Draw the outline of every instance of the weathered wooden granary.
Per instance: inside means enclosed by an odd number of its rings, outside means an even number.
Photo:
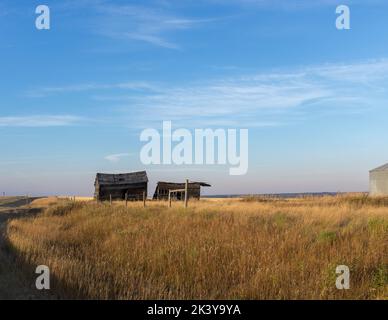
[[[169,196],[169,190],[185,190],[185,183],[162,182],[158,182],[153,197],[154,200],[167,200]],[[201,191],[201,187],[209,187],[212,185],[202,182],[188,182],[188,198],[200,199]],[[178,200],[184,200],[184,191],[175,192],[171,195],[173,199]]]
[[[370,171],[370,195],[375,196],[384,196],[388,195],[388,164],[384,165]]]
[[[102,201],[111,199],[114,200],[123,200],[127,197],[128,200],[143,200],[143,193],[147,194],[148,183],[148,179],[146,171],[137,172],[118,174],[113,174],[97,173],[95,181],[95,199]]]

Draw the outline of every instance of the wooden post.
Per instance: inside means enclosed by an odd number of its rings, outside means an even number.
[[[110,193],[110,205],[112,205],[112,195]]]
[[[125,205],[127,208],[128,204],[128,192],[126,192],[125,195]]]
[[[169,207],[171,207],[171,192],[169,191],[168,199],[169,203]]]
[[[185,204],[184,203],[186,209],[188,206],[188,181],[190,180],[186,179],[185,186],[185,196],[184,200]]]
[[[27,194],[26,196],[26,205],[30,204],[29,203],[29,198]]]
[[[143,190],[143,207],[146,207],[146,194]]]

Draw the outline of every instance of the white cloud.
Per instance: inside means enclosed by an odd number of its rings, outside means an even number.
[[[141,41],[158,46],[171,49],[179,49],[180,47],[176,44],[167,41],[162,38],[162,37],[158,36],[145,34],[137,33],[126,33],[121,35],[124,37],[130,39]]]
[[[76,92],[95,91],[118,89],[124,90],[143,91],[143,90],[150,91],[154,91],[158,90],[156,87],[146,82],[122,82],[120,83],[108,83],[104,84],[90,83],[62,86],[55,86],[35,88],[26,92],[27,96],[36,98],[45,97],[50,95],[57,94],[72,92]]]
[[[123,106],[122,110],[136,108],[137,112],[135,116],[137,120],[150,121],[172,120],[184,122],[188,126],[200,123],[209,123],[229,125],[234,123],[243,126],[261,127],[266,126],[278,126],[285,122],[292,122],[310,115],[342,113],[359,113],[387,102],[388,96],[388,60],[384,59],[357,63],[324,65],[313,67],[304,67],[292,70],[255,74],[219,80],[207,80],[200,83],[165,87],[159,86],[159,92],[138,96],[127,96],[128,107]]]
[[[175,32],[195,28],[214,21],[219,20],[219,18],[195,18],[189,17],[185,14],[178,14],[173,5],[165,1],[152,1],[151,3],[143,2],[140,4],[125,3],[111,0],[69,0],[65,1],[60,1],[52,6],[58,14],[63,14],[67,16],[71,13],[84,10],[92,15],[82,16],[82,21],[78,20],[73,22],[85,29],[88,32],[112,39],[118,40],[122,43],[144,43],[161,48],[174,49],[180,49],[180,45],[171,40]]]
[[[104,159],[110,161],[110,162],[115,163],[119,162],[122,158],[131,156],[131,154],[127,153],[122,153],[118,154],[114,154],[105,156]]]
[[[66,115],[35,115],[31,116],[14,116],[0,117],[0,127],[53,127],[74,125],[82,120],[82,118],[76,116]]]
[[[168,39],[173,32],[201,26],[202,24],[211,22],[217,20],[212,18],[201,18],[197,19],[184,17],[173,14],[167,11],[166,7],[154,5],[153,6],[127,5],[122,5],[111,2],[107,2],[102,4],[97,3],[94,8],[99,14],[93,26],[93,32],[97,32],[101,35],[115,39],[124,40],[129,40],[143,42],[159,47],[171,49],[180,49],[179,45]]]
[[[335,7],[341,4],[350,5],[374,5],[385,4],[385,0],[342,0],[342,2],[337,0],[202,0],[203,3],[212,3],[222,5],[235,5],[245,7],[271,8],[289,10],[295,10],[308,9],[318,7],[327,6],[331,6]],[[201,0],[196,0],[197,2]]]
[[[133,127],[145,127],[165,119],[189,127],[209,126],[213,125],[222,126],[269,127],[302,121],[310,116],[317,117],[324,114],[346,113],[355,114],[387,103],[388,95],[388,58],[347,64],[328,64],[296,68],[289,70],[277,70],[231,77],[222,79],[210,79],[177,85],[157,84],[137,82],[110,84],[89,84],[65,87],[44,88],[37,93],[53,93],[87,91],[93,93],[90,97],[106,104],[113,103],[112,110],[121,111],[119,122],[125,121]],[[92,91],[99,90],[98,96]],[[107,94],[100,94],[102,89]]]
[[[332,81],[349,82],[364,84],[370,84],[375,83],[384,79],[388,78],[388,59],[380,59],[357,63],[345,64],[330,65],[307,69],[308,72],[313,73],[317,75]]]

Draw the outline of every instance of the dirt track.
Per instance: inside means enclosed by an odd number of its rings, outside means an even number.
[[[32,209],[28,208],[27,203],[33,201],[34,199],[27,200],[24,198],[16,197],[12,198],[8,197],[0,197],[0,299],[46,299],[50,298],[47,294],[35,289],[35,280],[37,275],[31,273],[31,276],[24,274],[20,267],[20,265],[15,262],[15,253],[12,252],[7,244],[6,233],[7,222],[11,219],[16,219],[33,215],[39,213],[40,209]],[[29,277],[31,281],[28,280]]]

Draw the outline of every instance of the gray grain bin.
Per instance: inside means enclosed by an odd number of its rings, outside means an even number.
[[[386,164],[370,171],[370,195],[373,196],[379,196],[388,195],[388,163]]]

